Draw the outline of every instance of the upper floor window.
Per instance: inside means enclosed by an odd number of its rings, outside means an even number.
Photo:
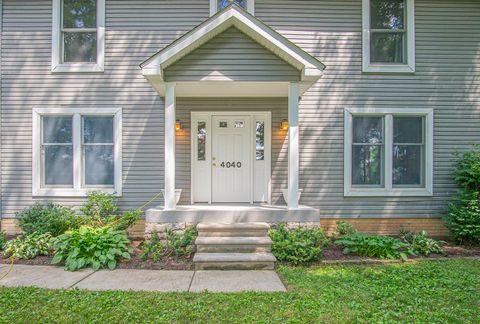
[[[345,196],[428,196],[432,194],[433,132],[433,111],[429,109],[347,109],[345,115]]]
[[[40,108],[33,111],[33,196],[84,196],[90,191],[100,190],[121,195],[122,185],[121,140],[121,108],[104,108],[100,109],[90,108],[51,108]]]
[[[214,14],[228,6],[234,4],[248,11],[249,13],[254,14],[254,0],[210,0],[210,16],[214,15]]]
[[[52,72],[103,72],[104,58],[105,14],[105,0],[53,0],[53,21],[52,54]]]
[[[415,72],[415,67],[414,0],[363,0],[363,72]]]

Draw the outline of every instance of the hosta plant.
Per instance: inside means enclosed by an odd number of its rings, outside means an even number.
[[[7,257],[11,257],[21,259],[32,259],[40,255],[49,255],[52,249],[52,236],[48,233],[32,233],[24,236],[20,236],[14,239],[9,241],[5,244],[4,251],[4,255]]]
[[[130,259],[133,248],[130,241],[124,231],[118,231],[109,226],[97,228],[87,227],[84,226],[77,230],[69,231],[54,240],[55,255],[52,261],[53,264],[57,264],[63,261],[65,264],[65,269],[69,271],[75,271],[87,267],[91,267],[95,270],[107,267],[112,270],[116,268],[118,261],[123,258]]]
[[[349,223],[345,221],[340,221],[336,222],[336,226],[337,224],[336,233],[334,233],[338,236],[344,236],[354,234],[356,233],[356,231],[353,226]]]
[[[386,236],[381,236],[362,234],[353,234],[342,237],[334,243],[344,247],[343,252],[345,254],[356,254],[365,257],[374,257],[382,259],[407,259],[409,253],[408,250],[408,244],[394,238]]]
[[[445,254],[442,246],[445,242],[436,240],[429,238],[426,231],[423,230],[418,233],[407,231],[401,231],[400,237],[404,242],[408,244],[407,251],[408,249],[409,254],[416,255],[423,255],[427,256],[433,253],[440,254]]]

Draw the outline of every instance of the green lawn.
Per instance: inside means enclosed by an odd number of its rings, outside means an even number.
[[[300,268],[280,267],[279,272],[289,287],[289,293],[256,293],[222,294],[110,292],[90,292],[75,290],[64,291],[29,288],[0,289],[0,322],[140,322],[202,322],[206,323],[285,322],[311,323],[318,322],[367,322],[480,323],[480,262],[472,260],[424,262],[376,266],[323,266],[312,268]]]

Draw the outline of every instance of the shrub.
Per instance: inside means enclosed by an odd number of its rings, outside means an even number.
[[[37,256],[42,255],[49,255],[52,248],[52,236],[48,233],[33,233],[23,236],[21,236],[7,242],[4,249],[4,254],[6,257],[10,257],[22,259],[31,259]]]
[[[407,252],[408,244],[404,243],[397,239],[386,236],[379,236],[363,234],[352,234],[335,241],[335,243],[344,246],[343,254],[348,254],[353,253],[365,257],[374,257],[382,259],[407,259],[408,250]]]
[[[272,254],[280,261],[290,262],[295,265],[307,262],[316,261],[320,259],[322,255],[322,248],[326,245],[328,241],[322,230],[318,228],[311,229],[307,228],[298,228],[289,230],[281,222],[276,230],[270,230],[269,234],[272,240]]]
[[[445,220],[446,226],[448,227],[454,238],[457,242],[465,244],[480,244],[480,201],[478,198],[478,193],[475,192],[471,193],[464,193],[457,201],[453,202],[448,205],[449,212]]]
[[[458,186],[459,185],[462,190],[469,192],[480,192],[480,145],[474,145],[472,150],[465,152],[460,155],[456,155],[460,158],[456,166],[454,173],[454,179]]]
[[[353,226],[349,223],[345,221],[339,221],[335,224],[337,224],[336,233],[337,236],[344,236],[354,234],[356,233],[356,231]]]
[[[167,229],[165,241],[161,241],[157,233],[153,231],[151,240],[142,242],[139,247],[142,251],[140,258],[144,261],[151,257],[154,262],[159,262],[162,258],[174,256],[178,258],[185,257],[190,257],[193,251],[195,238],[197,237],[197,231],[195,227],[187,228],[181,235],[176,233],[170,229]]]
[[[101,227],[114,220],[115,220],[119,209],[117,205],[116,197],[112,194],[101,192],[90,192],[88,196],[87,200],[81,210],[85,216],[88,223],[93,226],[97,226]]]
[[[35,205],[18,213],[16,217],[20,227],[26,234],[37,233],[49,233],[55,236],[59,235],[70,229],[74,229],[79,227],[82,221],[80,217],[76,216],[72,210],[66,207],[50,203],[44,206],[38,203],[35,204]]]
[[[427,256],[433,253],[444,254],[442,246],[445,242],[432,239],[427,236],[427,232],[422,230],[417,234],[413,232],[407,231],[402,231],[400,234],[400,238],[408,245],[407,249],[409,254],[414,255],[423,255]]]
[[[143,214],[142,210],[138,209],[137,210],[131,211],[127,211],[121,216],[117,219],[112,222],[111,225],[113,229],[118,230],[125,230],[131,226],[140,219],[142,214]]]
[[[95,228],[83,226],[76,230],[68,231],[54,240],[54,247],[56,251],[52,263],[55,264],[65,261],[65,270],[74,271],[90,266],[95,270],[107,267],[112,270],[116,268],[118,260],[122,258],[129,259],[131,258],[130,254],[133,250],[131,243],[126,235],[123,231],[117,231],[110,227],[105,227]]]
[[[5,246],[6,242],[6,234],[2,231],[0,231],[0,250],[3,250]]]

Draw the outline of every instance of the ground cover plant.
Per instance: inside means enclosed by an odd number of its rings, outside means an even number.
[[[122,231],[118,231],[108,226],[98,228],[82,226],[77,230],[68,231],[55,239],[54,238],[53,244],[55,251],[55,255],[52,261],[53,265],[64,261],[66,270],[73,271],[87,267],[91,267],[95,270],[107,267],[112,270],[116,268],[118,262],[121,258],[130,259],[130,255],[133,251],[131,243],[126,234]]]
[[[35,288],[0,288],[0,322],[10,323],[23,322],[64,322],[137,323],[150,322],[173,323],[376,323],[478,323],[480,316],[480,262],[473,260],[452,260],[448,261],[426,261],[398,264],[367,266],[363,265],[299,267],[280,266],[278,270],[289,291],[285,293],[257,293],[253,292],[231,293],[165,293],[108,291],[98,292],[79,290],[50,290]]]
[[[42,255],[49,255],[52,250],[52,236],[48,233],[32,233],[30,234],[23,235],[9,241],[5,244],[3,253],[7,257],[11,257],[15,259],[31,259],[37,256]]]
[[[454,175],[454,179],[460,190],[456,198],[449,205],[449,211],[445,219],[446,224],[456,241],[463,244],[480,244],[480,145],[475,145],[473,149],[462,154],[458,155],[459,159],[455,168]]]
[[[140,257],[144,262],[150,257],[154,262],[158,262],[163,258],[167,257],[184,258],[189,258],[193,252],[195,240],[198,234],[195,226],[186,229],[183,233],[176,233],[172,230],[168,229],[165,234],[165,239],[161,240],[157,232],[153,232],[150,240],[144,241],[141,243],[139,247],[142,252]]]
[[[428,237],[427,232],[422,230],[418,234],[410,231],[401,231],[400,236],[403,242],[408,244],[407,250],[409,255],[422,255],[427,256],[431,254],[443,254],[445,253],[442,247],[446,242],[433,239]]]
[[[30,207],[16,214],[16,218],[20,227],[24,233],[28,234],[35,233],[49,233],[53,236],[57,236],[70,229],[78,228],[82,224],[82,219],[74,214],[72,209],[51,203],[44,205],[37,203]]]
[[[277,228],[269,231],[269,235],[272,240],[272,254],[276,257],[278,261],[282,261],[291,263],[295,265],[320,260],[322,255],[322,248],[329,242],[321,228],[305,228],[301,227],[293,229],[287,229],[284,223],[280,223]]]
[[[352,253],[364,257],[373,257],[383,259],[407,259],[408,255],[408,244],[392,237],[363,234],[353,234],[342,237],[334,242],[344,247],[343,253],[348,254]]]

